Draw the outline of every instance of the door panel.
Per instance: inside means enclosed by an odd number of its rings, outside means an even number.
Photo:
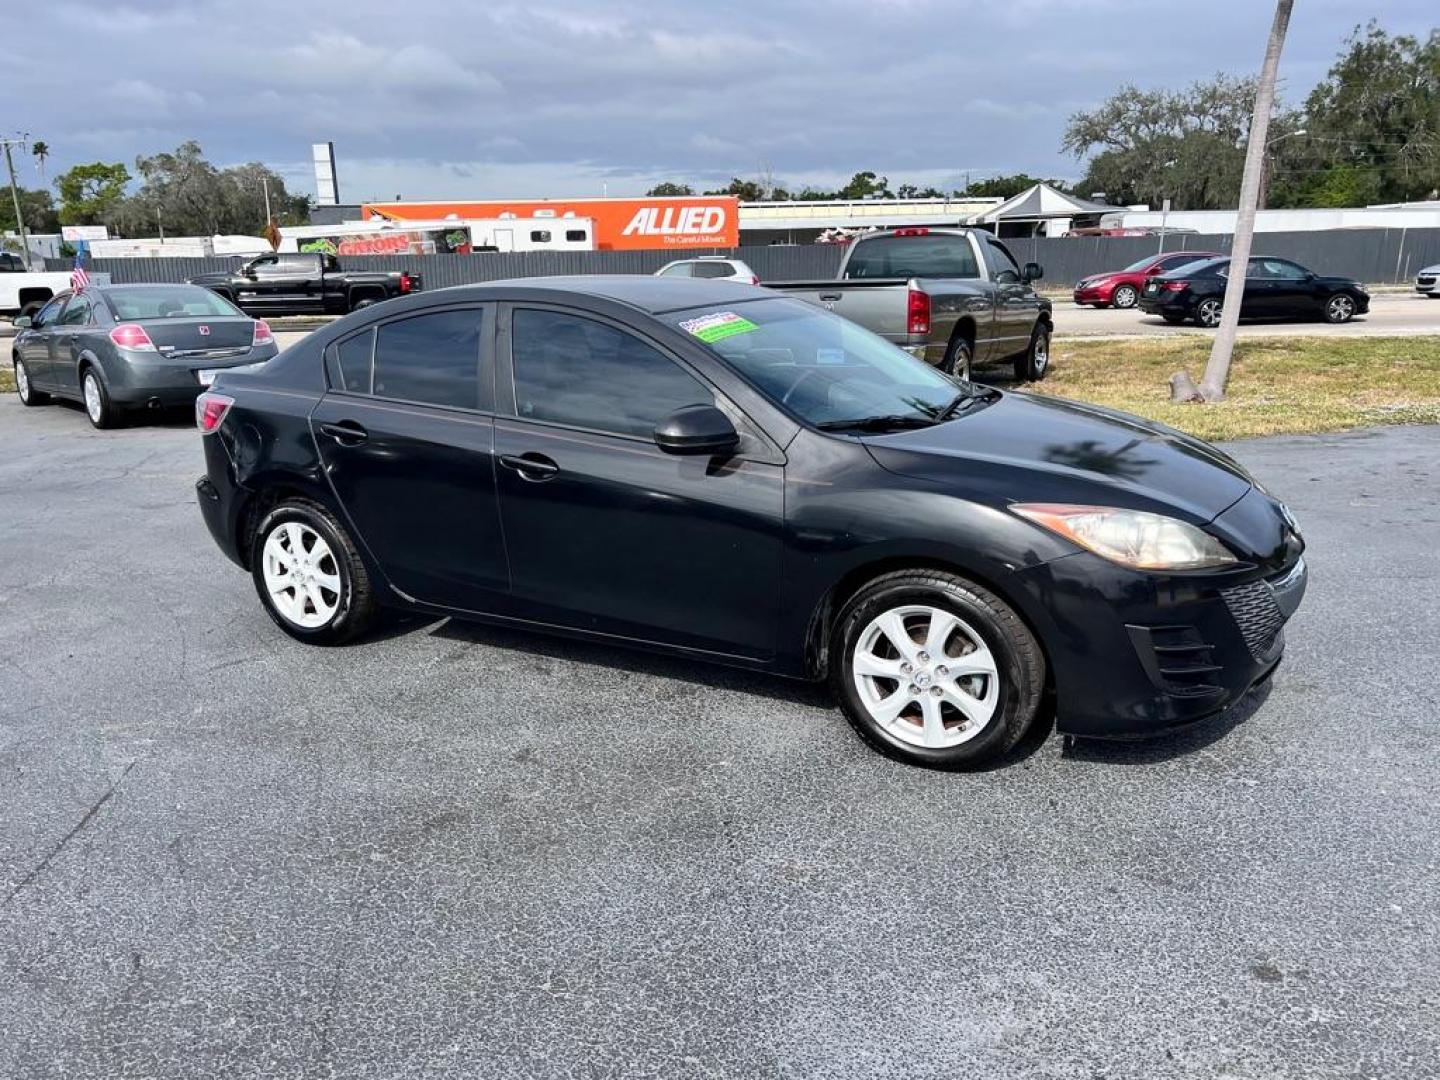
[[[987,238],[982,241],[996,294],[995,325],[993,346],[987,361],[1000,360],[1024,351],[1028,344],[1032,329],[1042,303],[1031,285],[1021,280],[1019,263],[999,244]]]
[[[431,604],[477,611],[499,611],[509,584],[496,497],[493,455],[493,421],[488,417],[456,410],[378,401],[353,395],[332,393],[324,397],[311,416],[311,427],[331,486],[360,538],[394,586],[411,597]]]
[[[528,472],[521,466],[500,466],[498,485],[517,611],[526,617],[587,630],[754,658],[773,656],[778,599],[783,469],[746,460],[716,466],[708,458],[670,455],[642,441],[500,417],[495,428],[496,459],[525,458],[555,467],[553,472]]]

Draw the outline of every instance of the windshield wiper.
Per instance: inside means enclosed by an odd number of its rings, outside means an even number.
[[[816,425],[820,430],[831,431],[848,431],[879,432],[933,426],[937,421],[931,418],[909,415],[882,415],[844,420],[825,421]]]
[[[951,419],[970,408],[977,403],[992,401],[999,394],[995,391],[970,390],[960,392],[935,416],[935,423],[941,423]]]

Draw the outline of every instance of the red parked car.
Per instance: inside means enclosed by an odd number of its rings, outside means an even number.
[[[1149,256],[1121,270],[1092,275],[1083,279],[1074,287],[1073,300],[1078,305],[1092,305],[1097,307],[1134,308],[1137,303],[1146,277],[1172,272],[1185,264],[1223,256],[1223,253],[1184,251]]]

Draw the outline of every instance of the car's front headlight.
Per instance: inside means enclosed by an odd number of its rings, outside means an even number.
[[[1190,524],[1171,518],[1146,512],[1099,506],[1060,504],[1016,504],[1009,507],[1013,512],[1109,560],[1134,569],[1149,570],[1187,570],[1225,566],[1239,561],[1218,540]]]

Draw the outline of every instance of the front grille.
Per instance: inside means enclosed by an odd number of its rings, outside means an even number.
[[[1245,585],[1220,590],[1224,601],[1236,623],[1251,654],[1257,660],[1263,659],[1272,647],[1285,622],[1285,617],[1276,603],[1273,591],[1267,582],[1259,580]]]
[[[1434,285],[1437,279],[1435,276],[1426,275],[1418,276],[1417,283],[1421,285]]]

